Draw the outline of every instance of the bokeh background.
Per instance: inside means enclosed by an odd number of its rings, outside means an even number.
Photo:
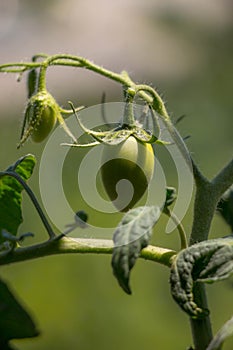
[[[182,136],[191,135],[187,143],[195,159],[208,177],[213,176],[232,156],[232,123],[233,101],[232,97],[233,49],[232,41],[233,25],[232,17],[233,5],[232,0],[188,0],[144,0],[120,0],[116,1],[98,0],[37,0],[0,0],[0,63],[29,60],[33,54],[41,52],[50,54],[65,53],[80,55],[117,72],[127,70],[135,81],[148,83],[157,87],[167,103],[167,107],[174,119],[185,113],[186,117],[178,126]],[[100,350],[110,349],[184,349],[192,343],[188,319],[173,301],[169,293],[169,273],[167,269],[150,262],[138,261],[132,273],[133,295],[129,297],[121,291],[111,273],[110,256],[70,256],[48,257],[48,258],[2,267],[1,276],[8,282],[27,308],[31,310],[42,334],[34,339],[15,341],[19,350],[65,349]],[[30,140],[21,150],[16,150],[26,97],[25,77],[19,84],[14,74],[0,74],[0,161],[2,170],[22,155],[29,153],[35,154],[39,160],[45,144],[34,145]],[[69,100],[89,106],[100,102],[102,92],[106,93],[107,101],[121,101],[121,90],[118,85],[92,73],[70,68],[52,68],[48,75],[48,88],[60,104],[66,107]],[[207,286],[214,332],[232,315],[233,309],[232,295],[233,291],[233,282],[229,281]],[[24,221],[19,232],[32,231],[37,234],[32,243],[46,239],[44,230],[28,199],[24,196]],[[176,231],[170,235],[164,235],[164,223],[162,219],[153,237],[154,244],[178,249],[178,241]],[[229,229],[217,215],[211,229],[211,238],[229,234]],[[39,197],[38,167],[29,183]],[[192,205],[184,220],[187,231],[191,230]],[[223,349],[232,349],[233,340],[229,339]],[[175,174],[168,174],[171,181]]]

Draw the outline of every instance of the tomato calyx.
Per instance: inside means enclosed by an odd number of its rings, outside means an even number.
[[[152,144],[157,142],[158,138],[153,134],[149,131],[143,129],[140,123],[136,122],[134,125],[130,124],[130,125],[123,123],[118,125],[111,130],[103,131],[97,131],[92,129],[88,129],[82,122],[76,112],[72,103],[69,102],[72,109],[76,117],[78,123],[80,127],[84,132],[86,134],[90,136],[90,137],[95,140],[89,143],[82,144],[77,141],[72,144],[63,143],[63,145],[79,147],[81,148],[86,147],[92,147],[102,143],[112,145],[117,145],[127,140],[130,136],[134,136],[139,142]]]

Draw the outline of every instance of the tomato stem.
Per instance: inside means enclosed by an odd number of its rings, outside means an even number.
[[[131,93],[127,91],[126,100],[125,108],[123,118],[123,125],[124,125],[129,128],[131,128],[135,127],[136,124],[134,116],[133,103],[134,95]]]
[[[45,80],[44,76],[46,72],[47,67],[54,65],[71,67],[84,68],[106,77],[123,85],[126,89],[134,91],[134,95],[137,94],[145,101],[151,105],[161,116],[164,120],[169,121],[170,119],[165,107],[164,102],[155,89],[147,85],[142,84],[138,85],[134,83],[132,79],[129,77],[128,73],[124,71],[119,74],[111,71],[95,64],[85,58],[78,56],[66,54],[56,54],[51,56],[41,53],[32,57],[33,62],[17,62],[0,65],[0,72],[15,73],[22,73],[33,68],[37,68],[41,67],[41,80],[39,84],[41,84],[41,89],[45,88]],[[40,58],[43,60],[40,63],[35,61]]]
[[[0,254],[0,265],[4,265],[12,263],[34,259],[51,255],[64,254],[112,254],[113,248],[113,244],[112,240],[92,239],[83,239],[81,238],[77,239],[59,236],[56,236],[51,240],[30,246],[26,247],[21,247],[16,249],[9,254],[8,252]],[[176,256],[176,252],[173,250],[150,245],[141,251],[140,258],[147,260],[156,262],[165,266],[170,267],[175,256]]]
[[[38,80],[38,92],[45,91],[46,91],[46,75],[47,65],[42,65],[40,69]]]
[[[171,218],[173,222],[177,225],[177,229],[179,233],[181,246],[181,249],[186,249],[188,247],[188,243],[186,233],[184,228],[182,224],[175,214],[167,207],[165,206],[163,210],[164,213]]]

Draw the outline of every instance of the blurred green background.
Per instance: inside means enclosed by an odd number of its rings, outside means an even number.
[[[43,52],[51,54],[66,53],[81,55],[117,72],[126,69],[135,81],[148,83],[157,87],[167,103],[167,107],[174,119],[185,113],[186,117],[178,126],[182,136],[191,135],[187,143],[194,158],[207,176],[212,177],[232,156],[232,123],[233,101],[232,97],[233,43],[232,1],[226,0],[189,1],[173,0],[136,1],[78,0],[36,1],[24,0],[0,0],[0,63],[29,60],[34,53]],[[132,272],[133,296],[126,296],[118,286],[111,272],[110,256],[75,255],[71,256],[58,256],[2,267],[0,274],[8,282],[27,308],[31,310],[42,333],[38,338],[14,342],[20,350],[64,349],[101,350],[110,349],[183,349],[192,344],[188,318],[173,301],[169,293],[169,271],[164,267],[140,260]],[[21,150],[16,150],[26,97],[25,78],[18,84],[15,75],[0,74],[0,101],[1,105],[0,122],[0,161],[2,170],[22,155],[29,153],[35,154],[39,160],[45,144],[33,144],[30,140]],[[100,102],[102,92],[106,92],[107,101],[121,101],[121,88],[116,84],[89,72],[66,68],[52,68],[48,75],[48,87],[59,103],[67,107],[67,100],[90,106]],[[232,293],[233,282],[228,281],[207,286],[214,332],[233,315]],[[35,210],[24,195],[24,221],[19,232],[32,231],[36,233],[36,238],[28,243],[47,239]],[[165,221],[163,218],[154,233],[153,240],[154,244],[177,249],[178,245],[177,233],[164,234]],[[220,237],[230,232],[228,228],[217,215],[211,229],[211,237]],[[38,167],[29,183],[39,196]],[[187,231],[191,230],[192,205],[183,221]],[[223,349],[232,349],[233,340],[229,339]],[[176,173],[168,175],[171,180],[176,177]]]

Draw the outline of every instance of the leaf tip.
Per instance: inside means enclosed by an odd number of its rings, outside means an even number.
[[[132,295],[132,291],[129,285],[130,284],[126,284],[123,286],[122,284],[121,286],[123,290],[124,290],[126,294],[131,295]]]

